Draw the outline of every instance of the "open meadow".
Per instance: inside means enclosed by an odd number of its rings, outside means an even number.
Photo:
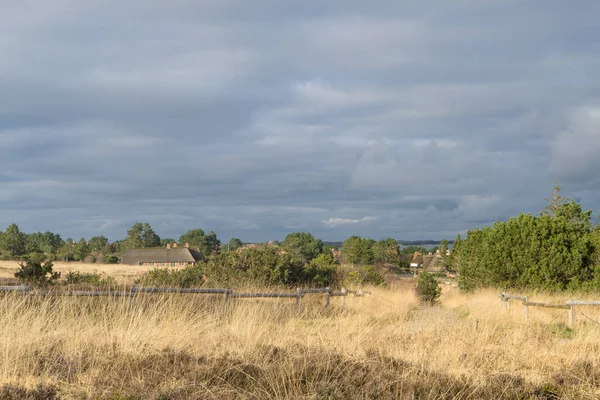
[[[387,398],[414,399],[540,398],[600,398],[600,330],[592,308],[577,316],[574,330],[567,328],[567,311],[531,308],[529,322],[524,320],[522,307],[515,301],[510,311],[503,310],[495,291],[462,294],[455,288],[444,285],[440,306],[430,307],[417,304],[412,288],[414,280],[406,280],[401,286],[385,289],[372,289],[372,296],[348,297],[344,308],[340,307],[341,298],[333,298],[330,310],[323,309],[323,297],[316,295],[305,297],[300,315],[296,315],[294,301],[286,299],[237,299],[226,305],[220,295],[141,295],[133,300],[121,298],[26,297],[14,293],[0,296],[0,398],[177,399],[218,398],[342,399]],[[533,294],[536,300],[558,302],[567,299]]]
[[[78,271],[81,273],[97,273],[103,276],[109,276],[113,278],[117,284],[131,284],[144,273],[148,271],[151,267],[117,264],[101,264],[95,263],[65,262],[55,261],[53,264],[53,271],[60,272],[63,276],[70,272]],[[4,281],[12,279],[19,266],[18,261],[0,261],[0,284]]]

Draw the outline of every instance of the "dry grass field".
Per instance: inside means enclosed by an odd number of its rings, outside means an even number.
[[[117,284],[131,284],[137,278],[152,267],[148,267],[116,264],[101,264],[89,263],[67,262],[58,262],[54,262],[53,270],[60,272],[64,275],[70,271],[78,271],[82,273],[97,273],[114,277]],[[15,273],[19,266],[17,261],[0,261],[0,281],[13,278]]]
[[[488,291],[465,295],[448,286],[444,286],[440,307],[426,307],[417,305],[409,284],[392,289],[373,289],[373,295],[359,298],[347,297],[344,310],[339,307],[339,298],[333,298],[331,310],[322,309],[323,297],[307,296],[301,315],[296,315],[293,299],[239,299],[226,306],[220,296],[168,295],[143,295],[132,301],[126,298],[25,297],[13,294],[0,296],[0,398],[131,399],[270,398],[289,399],[443,399],[600,398],[600,330],[592,309],[584,310],[586,317],[578,314],[574,331],[566,328],[567,314],[565,310],[530,309],[530,321],[524,321],[522,307],[515,303],[509,312],[502,309],[496,292]],[[566,299],[532,294],[532,299],[557,302]]]

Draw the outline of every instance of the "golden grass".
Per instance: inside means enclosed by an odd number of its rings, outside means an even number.
[[[115,281],[120,284],[131,284],[136,279],[153,267],[136,266],[132,265],[112,264],[83,263],[75,262],[60,262],[58,261],[53,263],[53,270],[60,272],[64,275],[70,271],[78,271],[82,273],[97,273],[115,278]],[[0,261],[0,279],[12,278],[19,267],[18,261]]]
[[[574,332],[566,328],[567,310],[530,309],[530,321],[523,320],[523,307],[515,301],[510,311],[502,310],[496,292],[486,291],[468,295],[460,294],[457,289],[444,286],[440,307],[425,307],[417,305],[412,291],[406,286],[402,289],[373,289],[373,295],[360,298],[347,297],[345,309],[339,309],[340,298],[333,298],[331,310],[322,309],[323,297],[306,295],[302,315],[295,315],[293,299],[239,299],[226,306],[220,296],[166,295],[141,296],[133,301],[125,298],[27,298],[14,294],[0,296],[0,386],[4,383],[4,393],[18,393],[35,398],[46,398],[55,394],[60,398],[190,398],[341,398],[422,398],[426,399],[531,398],[600,398],[600,327],[580,314]],[[565,298],[531,295],[532,300],[559,302]],[[594,320],[600,313],[586,308],[585,315]]]

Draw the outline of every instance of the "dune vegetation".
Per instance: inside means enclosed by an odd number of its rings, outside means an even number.
[[[201,295],[141,295],[133,300],[126,298],[88,298],[25,296],[12,293],[0,296],[0,398],[146,399],[253,398],[307,399],[398,398],[403,399],[552,398],[598,398],[600,394],[600,335],[593,309],[578,317],[573,331],[566,326],[566,310],[531,309],[529,322],[524,320],[522,308],[516,302],[509,312],[502,308],[496,292],[487,290],[464,295],[451,285],[444,285],[438,306],[419,305],[414,294],[415,279],[407,279],[402,285],[391,288],[374,288],[368,297],[347,297],[345,307],[341,309],[339,298],[334,298],[329,309],[323,309],[323,297],[316,295],[305,298],[300,316],[296,314],[294,301],[285,299],[238,299],[226,305],[221,296]],[[531,296],[540,301],[558,302],[567,299],[542,294]]]

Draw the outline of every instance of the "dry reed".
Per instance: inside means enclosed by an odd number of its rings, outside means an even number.
[[[600,394],[600,339],[593,309],[586,310],[586,318],[580,317],[574,331],[566,327],[566,310],[530,309],[530,321],[524,321],[522,308],[516,301],[510,311],[502,310],[496,292],[488,291],[467,295],[460,294],[457,289],[445,287],[440,307],[425,307],[417,305],[411,288],[398,289],[373,289],[373,295],[360,298],[347,297],[344,310],[339,307],[340,298],[333,299],[331,310],[322,309],[323,296],[306,297],[301,315],[296,315],[293,299],[239,299],[226,306],[221,296],[167,295],[141,295],[135,299],[107,298],[28,297],[12,294],[0,296],[0,396],[40,398],[235,398],[511,398],[598,398]],[[555,302],[562,299],[540,295],[534,299]]]

